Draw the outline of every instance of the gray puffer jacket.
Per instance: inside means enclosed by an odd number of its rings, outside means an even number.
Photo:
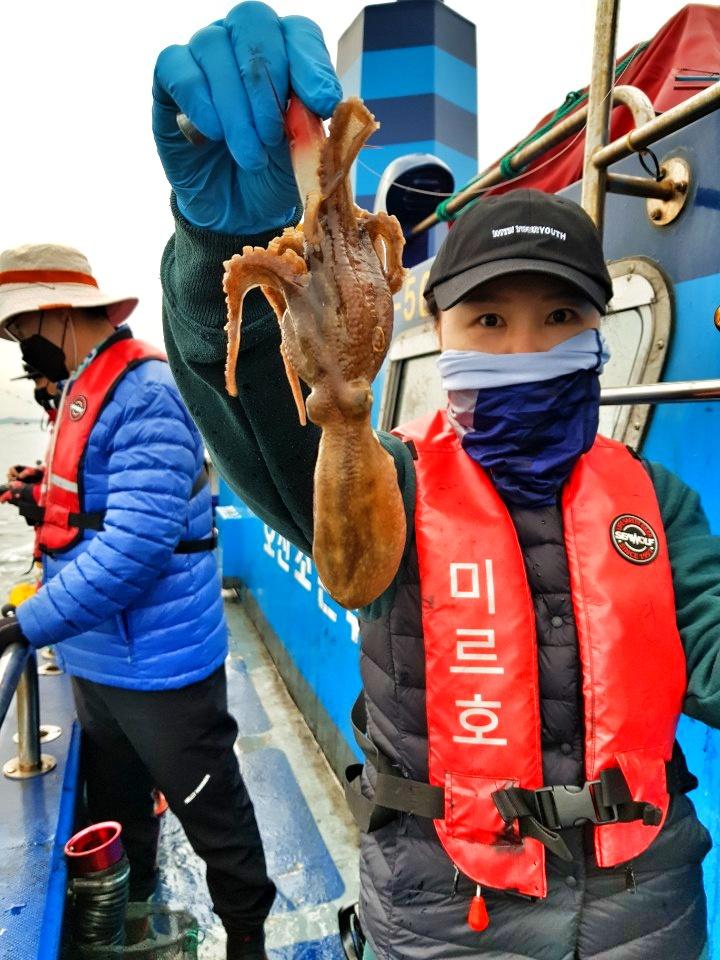
[[[591,831],[580,828],[562,832],[575,857],[571,864],[547,853],[548,897],[535,902],[510,893],[483,889],[491,925],[481,934],[467,926],[467,913],[475,888],[468,879],[460,876],[453,894],[455,872],[429,820],[404,814],[375,832],[361,837],[361,913],[363,926],[378,960],[449,960],[479,956],[505,960],[698,960],[706,942],[706,909],[701,864],[712,843],[687,796],[675,794],[665,828],[650,848],[628,866],[600,870],[594,860]],[[583,739],[579,660],[560,510],[554,507],[512,510],[533,597],[538,636],[543,762],[545,785],[583,783]],[[387,614],[362,624],[362,672],[370,739],[407,777],[428,781],[424,653],[417,552],[412,545],[396,580],[394,600]],[[373,770],[367,767],[362,790],[371,796]]]

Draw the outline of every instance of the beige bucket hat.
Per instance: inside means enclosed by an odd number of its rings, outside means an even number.
[[[92,274],[89,262],[81,252],[71,247],[54,244],[34,244],[13,248],[0,253],[0,338],[11,339],[5,328],[12,317],[25,312],[61,307],[107,307],[109,321],[117,327],[131,314],[139,301],[134,297],[113,297],[102,292]]]

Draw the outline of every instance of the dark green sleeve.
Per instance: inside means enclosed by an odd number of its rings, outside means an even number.
[[[658,464],[650,463],[649,468],[658,497],[667,538],[674,587],[678,626],[687,659],[688,685],[684,709],[687,714],[713,727],[720,728],[720,538],[711,534],[698,494],[682,482],[677,476]]]
[[[179,212],[172,198],[176,229],[164,252],[161,267],[164,336],[171,368],[181,393],[202,434],[213,461],[226,481],[258,516],[305,552],[311,553],[313,475],[320,433],[313,423],[301,428],[279,351],[280,337],[277,320],[260,290],[252,290],[245,299],[240,352],[237,368],[238,398],[229,397],[224,387],[226,306],[222,287],[223,263],[246,245],[265,246],[278,231],[241,238],[196,229]],[[408,505],[414,504],[414,473],[409,453],[399,439],[382,434],[380,440],[396,461],[401,489]]]

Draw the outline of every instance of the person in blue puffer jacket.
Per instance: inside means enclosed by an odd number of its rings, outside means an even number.
[[[39,648],[52,643],[71,679],[83,735],[83,759],[89,814],[93,821],[120,820],[131,869],[131,900],[149,897],[156,883],[157,818],[153,814],[152,788],[158,786],[181,822],[195,851],[204,859],[214,907],[228,931],[228,957],[261,960],[264,956],[263,924],[274,898],[254,813],[233,752],[238,727],[227,711],[225,667],[227,633],[215,556],[211,497],[201,438],[179,394],[163,354],[135,338],[124,322],[138,301],[108,297],[100,291],[84,256],[73,248],[35,244],[0,253],[0,336],[18,342],[25,361],[64,387],[38,505],[38,540],[43,556],[43,586],[32,598],[0,620],[0,654],[13,641]]]

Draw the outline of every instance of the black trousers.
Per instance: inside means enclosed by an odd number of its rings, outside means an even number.
[[[131,898],[140,899],[151,895],[155,884],[159,822],[153,811],[152,787],[161,789],[195,851],[207,864],[207,881],[214,909],[228,930],[254,934],[264,923],[275,897],[275,885],[268,879],[264,854],[251,800],[245,787],[233,749],[238,727],[227,710],[226,674],[223,666],[206,679],[178,690],[138,691],[103,685],[76,678],[72,680],[78,718],[83,730],[83,767],[90,821],[117,820],[123,825],[123,841],[131,867]]]

